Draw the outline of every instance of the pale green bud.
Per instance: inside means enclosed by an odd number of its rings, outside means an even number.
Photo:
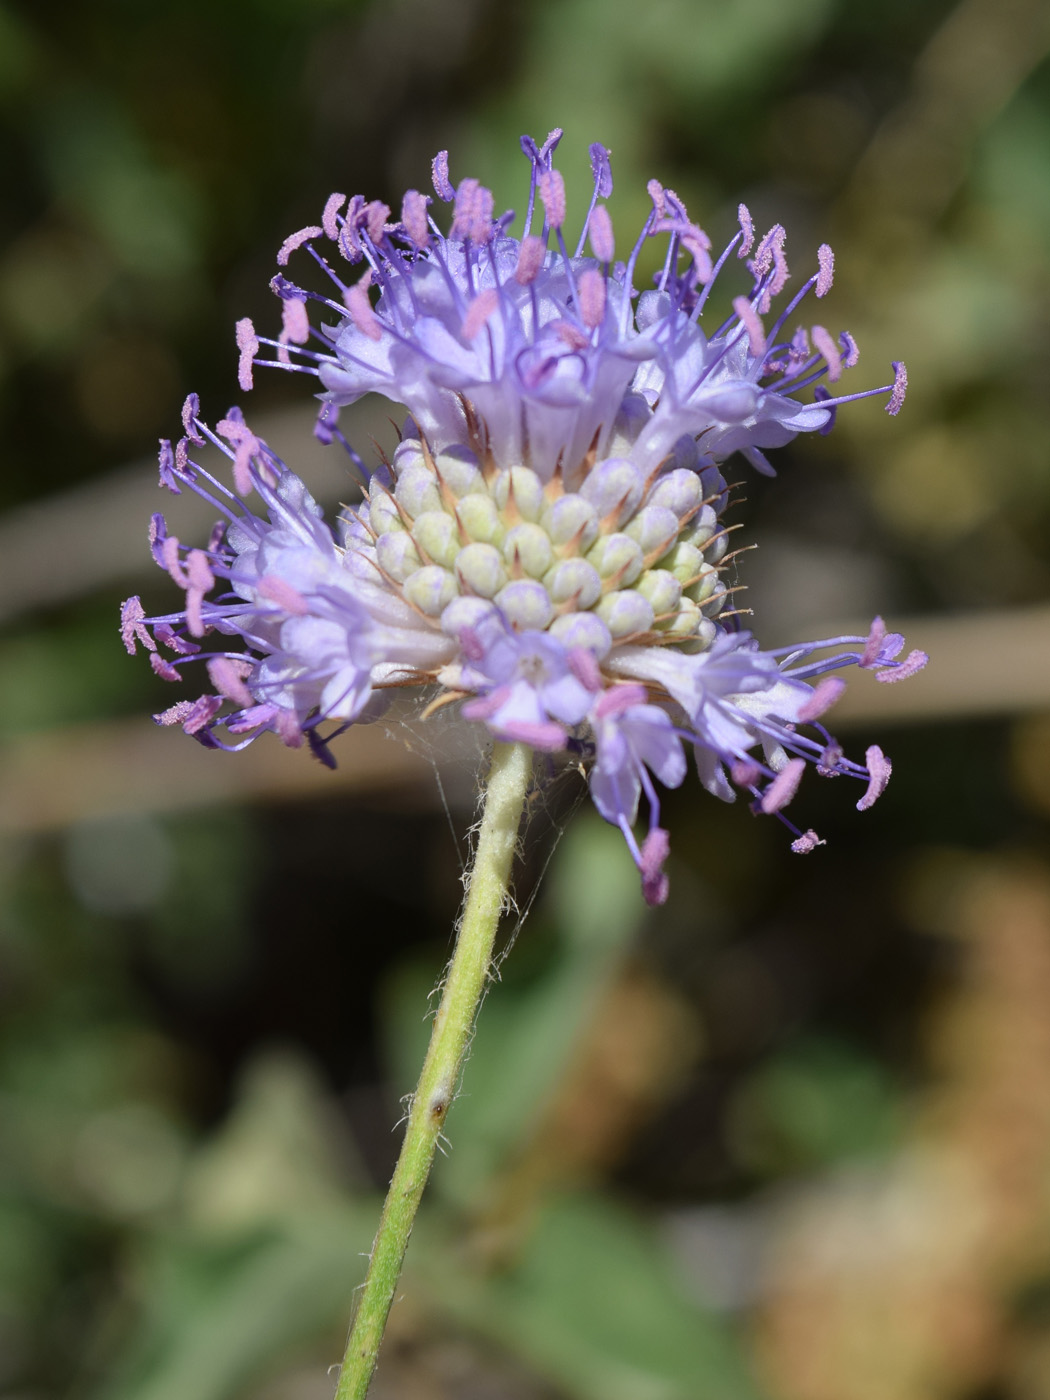
[[[427,511],[416,518],[413,525],[412,534],[420,551],[434,563],[447,568],[452,568],[461,547],[458,530],[454,519],[443,511]]]
[[[567,545],[582,533],[578,547],[580,553],[586,553],[599,534],[599,521],[594,507],[580,496],[568,493],[549,505],[540,517],[540,523],[556,547]]]
[[[507,563],[513,567],[516,554],[525,573],[534,578],[542,578],[551,566],[554,558],[552,543],[545,531],[538,524],[525,523],[512,527],[503,539],[502,550]]]
[[[604,580],[615,580],[619,586],[629,586],[638,578],[644,567],[643,551],[639,544],[626,533],[614,533],[600,538],[587,554],[587,561],[593,565]]]
[[[377,558],[381,568],[397,582],[403,582],[412,573],[423,565],[412,537],[404,530],[381,534],[376,542]]]
[[[473,543],[461,549],[456,557],[455,566],[456,573],[464,590],[485,598],[493,598],[506,582],[507,576],[500,553],[493,545],[485,543]]]
[[[639,593],[630,588],[605,595],[594,610],[600,619],[605,622],[614,639],[649,630],[653,627],[654,612],[650,603]]]
[[[580,609],[591,608],[602,595],[602,582],[597,570],[587,561],[576,557],[558,562],[544,577],[543,582],[553,602],[557,604],[573,601],[575,606]]]
[[[657,617],[672,612],[678,607],[682,592],[681,582],[669,571],[662,569],[651,569],[644,572],[635,585],[636,590],[650,602]]]
[[[514,504],[523,521],[537,522],[547,504],[542,481],[535,472],[525,467],[515,467],[500,472],[494,483],[493,496],[501,511],[506,511],[513,483]]]
[[[457,594],[457,584],[451,572],[436,565],[429,565],[418,570],[405,581],[402,587],[406,599],[428,616],[438,617]]]
[[[459,501],[456,507],[456,517],[471,540],[496,545],[500,543],[503,537],[505,527],[496,504],[487,494],[469,494]]]

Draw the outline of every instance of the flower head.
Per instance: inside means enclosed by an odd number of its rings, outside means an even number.
[[[125,603],[121,631],[129,651],[144,645],[158,674],[169,681],[202,660],[213,690],[156,716],[213,747],[240,748],[265,728],[332,761],[321,727],[373,719],[394,687],[429,686],[494,735],[550,752],[568,748],[590,765],[591,792],[601,815],[621,828],[651,902],[665,898],[667,847],[655,784],[678,787],[692,746],[702,782],[723,799],[748,790],[757,810],[782,815],[807,767],[864,781],[863,809],[885,788],[890,764],[873,748],[862,765],[848,760],[818,720],[843,687],[828,671],[851,663],[899,679],[926,664],[921,652],[897,660],[904,642],[877,620],[869,637],[842,637],[775,652],[761,650],[728,609],[725,458],[736,451],[767,472],[765,453],[803,431],[827,431],[839,404],[876,392],[895,413],[904,394],[903,366],[886,387],[834,398],[826,388],[858,359],[851,336],[785,326],[805,298],[831,288],[831,249],[819,249],[816,270],[779,314],[772,310],[788,279],[783,229],[775,225],[747,261],[750,289],[709,337],[699,325],[712,285],[733,253],[744,259],[754,247],[750,216],[741,205],[740,228],[718,259],[674,192],[650,183],[651,211],[626,260],[619,262],[605,200],[613,187],[607,151],[592,146],[593,194],[574,253],[566,248],[566,188],[553,162],[557,131],[540,147],[523,138],[531,175],[523,232],[511,235],[512,214],[494,218],[491,193],[469,178],[452,187],[444,152],[434,161],[434,195],[451,206],[448,234],[441,233],[429,196],[409,190],[397,220],[384,203],[332,195],[320,222],[286,239],[277,261],[313,257],[339,298],[273,279],[283,307],[281,336],[267,341],[245,320],[236,327],[242,387],[260,362],[317,376],[322,402],[317,437],[342,443],[362,476],[363,498],[330,528],[304,485],[233,410],[211,430],[192,395],[183,410],[184,438],[161,446],[161,484],[202,494],[224,515],[205,549],[187,549],[154,517],[153,556],[187,594],[183,609],[147,619],[137,598]],[[370,391],[407,406],[411,418],[391,460],[369,474],[338,428],[338,409]],[[666,237],[666,257],[654,289],[637,294],[633,277],[643,243]],[[233,492],[196,459],[209,441],[230,459]],[[640,843],[633,834],[643,793],[650,827]],[[811,850],[820,838],[794,829],[796,850]],[[318,331],[308,321],[311,303],[325,318]]]

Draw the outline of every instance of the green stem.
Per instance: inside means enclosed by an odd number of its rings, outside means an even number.
[[[458,934],[426,1056],[412,1104],[402,1148],[387,1195],[368,1270],[339,1375],[336,1400],[363,1400],[369,1387],[415,1217],[449,1107],[456,1094],[460,1073],[490,970],[495,937],[508,890],[508,882],[531,773],[531,750],[522,744],[495,743],[488,777],[483,817]]]

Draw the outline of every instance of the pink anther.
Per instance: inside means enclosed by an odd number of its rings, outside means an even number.
[[[809,723],[821,716],[836,703],[846,689],[846,684],[841,678],[828,676],[822,679],[815,688],[811,697],[797,713],[798,723]]]
[[[791,843],[791,850],[797,854],[806,854],[810,853],[819,846],[827,845],[825,841],[819,838],[815,830],[809,829],[799,837]]]
[[[829,382],[835,382],[841,377],[843,365],[839,348],[832,336],[825,328],[815,324],[812,328],[812,338],[814,346],[825,359],[828,369],[828,378]]]
[[[313,238],[321,236],[324,232],[323,227],[310,225],[290,235],[282,244],[277,255],[277,263],[281,266],[286,266],[292,253]]]
[[[274,603],[288,613],[295,616],[305,616],[309,610],[307,601],[300,591],[276,575],[268,574],[261,577],[257,586],[259,594],[264,598]]]
[[[893,367],[895,371],[895,378],[890,399],[886,406],[886,412],[892,416],[897,416],[904,402],[908,383],[906,367],[903,362],[893,362]]]
[[[606,293],[606,279],[597,269],[587,268],[579,276],[577,285],[580,316],[585,326],[592,330],[601,325],[605,315]]]
[[[590,243],[595,256],[603,263],[608,263],[613,260],[615,252],[615,240],[611,217],[605,205],[597,205],[591,213],[588,228]]]
[[[733,301],[733,309],[747,332],[750,351],[757,358],[764,356],[767,348],[764,327],[758,314],[747,298],[739,295]]]
[[[866,752],[866,764],[869,774],[869,782],[865,794],[856,804],[857,810],[868,810],[885,790],[892,772],[892,766],[878,745],[871,745]]]
[[[834,271],[834,253],[829,244],[822,244],[818,249],[818,265],[819,269],[816,281],[816,296],[821,299],[832,288]]]
[[[754,226],[751,214],[745,204],[740,203],[738,207],[738,219],[742,236],[742,240],[737,252],[737,256],[742,259],[749,255],[754,243]]]
[[[348,288],[344,294],[344,302],[356,328],[371,339],[377,341],[382,338],[383,330],[382,325],[371,304],[368,294],[368,287],[372,281],[369,273],[357,283]]]
[[[427,200],[419,191],[409,189],[404,196],[402,204],[402,220],[405,230],[415,247],[421,251],[427,246],[429,239],[429,231],[427,213]]]
[[[247,392],[253,389],[252,365],[254,358],[259,350],[259,341],[255,334],[252,320],[246,317],[236,322],[236,342],[239,350],[238,381],[241,389]]]
[[[328,198],[325,204],[322,216],[322,228],[325,235],[332,241],[337,241],[339,234],[339,225],[337,217],[347,197],[344,193],[332,193]]]
[[[776,812],[788,805],[796,793],[806,766],[805,761],[800,758],[792,758],[780,771],[766,789],[761,798],[760,805],[762,812],[768,814]]]
[[[308,342],[310,334],[310,326],[305,302],[297,298],[290,298],[282,302],[282,317],[284,337],[290,342],[301,345]]]
[[[540,172],[538,183],[538,191],[545,210],[548,224],[557,230],[563,226],[566,216],[566,201],[564,180],[560,172],[555,169]]]
[[[499,293],[493,288],[487,288],[479,293],[469,305],[461,327],[461,333],[464,339],[472,341],[499,306]]]
[[[519,252],[517,265],[514,274],[515,281],[522,285],[528,285],[535,280],[543,266],[547,250],[545,240],[535,235],[528,235],[522,240]]]

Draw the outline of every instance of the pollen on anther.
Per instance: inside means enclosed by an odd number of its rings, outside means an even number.
[[[908,384],[906,367],[903,362],[893,362],[893,367],[895,371],[895,377],[890,399],[886,406],[886,412],[892,416],[897,416],[904,402]]]
[[[764,328],[757,312],[746,297],[738,296],[733,300],[733,308],[741,323],[747,332],[751,353],[757,357],[764,356],[766,349],[766,340]]]
[[[588,232],[592,250],[599,261],[607,263],[613,260],[615,252],[615,242],[612,221],[607,208],[603,205],[597,205],[592,212],[588,226]]]
[[[534,281],[542,268],[547,250],[543,239],[535,235],[529,235],[522,240],[516,268],[514,274],[515,281],[524,286]]]
[[[834,253],[829,244],[822,244],[818,249],[818,261],[819,269],[816,281],[816,295],[819,299],[826,295],[832,286],[834,271]]]
[[[464,339],[473,340],[499,306],[499,293],[493,288],[488,288],[478,293],[469,306],[461,328],[461,333]]]
[[[750,253],[754,243],[754,225],[749,209],[743,202],[738,205],[738,219],[742,236],[742,240],[737,253],[738,258],[743,259]]]
[[[297,298],[290,298],[282,302],[282,321],[284,333],[288,340],[295,344],[304,344],[309,340],[310,328],[305,302]]]
[[[339,234],[339,226],[337,222],[337,216],[347,198],[345,194],[337,193],[332,193],[328,198],[325,204],[322,216],[322,226],[324,234],[332,241],[337,241]]]
[[[814,325],[811,332],[814,345],[824,358],[828,368],[828,378],[830,382],[836,382],[842,375],[842,357],[837,344],[829,332],[822,326]]]
[[[538,182],[538,191],[546,213],[547,221],[552,228],[558,229],[563,226],[566,216],[566,200],[564,180],[560,172],[554,169],[541,172]]]
[[[356,328],[371,339],[377,341],[382,338],[382,326],[372,307],[368,294],[368,287],[370,283],[370,274],[366,274],[359,282],[348,288],[344,294],[344,302]]]
[[[259,342],[255,334],[252,320],[246,317],[236,322],[236,342],[240,353],[238,368],[238,381],[241,389],[247,392],[253,389],[252,364],[255,356],[259,350]]]
[[[311,225],[297,231],[284,240],[277,254],[277,264],[284,267],[288,264],[291,253],[313,238],[321,236],[324,232],[323,227]]]
[[[762,812],[768,814],[779,811],[791,801],[797,790],[806,766],[805,761],[800,758],[793,758],[783,767],[763,793],[760,803]]]
[[[578,280],[578,293],[580,314],[584,325],[593,330],[601,325],[604,318],[606,298],[606,280],[595,268],[588,268],[581,273]]]
[[[408,190],[404,196],[402,204],[402,222],[409,237],[416,249],[423,250],[429,242],[429,233],[427,217],[427,201],[421,193],[415,190]]]

